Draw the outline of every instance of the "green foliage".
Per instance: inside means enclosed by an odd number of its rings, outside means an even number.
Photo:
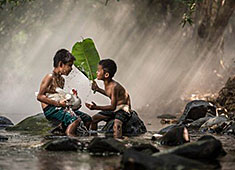
[[[177,2],[182,3],[186,6],[186,10],[183,15],[182,19],[180,23],[182,26],[183,27],[188,23],[190,25],[194,24],[193,23],[193,18],[192,16],[195,11],[196,7],[198,3],[202,2],[202,0],[171,0],[169,1],[173,1]],[[107,5],[109,1],[110,0],[106,0],[105,6],[106,5]],[[155,0],[148,0],[152,2],[153,1]],[[121,0],[116,0],[119,1]]]
[[[180,23],[182,26],[183,27],[188,23],[190,25],[194,24],[193,23],[193,21],[192,16],[195,11],[197,4],[203,0],[175,0],[180,2],[183,3],[186,7],[186,11],[183,15],[181,23]]]
[[[99,54],[98,53],[95,47],[93,40],[89,38],[88,38],[86,39],[85,39],[81,42],[76,42],[72,49],[72,54],[75,56],[76,60],[74,63],[74,64],[89,80],[93,80],[97,78],[96,77],[97,66],[100,60]]]
[[[12,9],[20,5],[21,4],[23,4],[27,2],[31,1],[33,0],[0,0],[0,8],[2,9],[6,6],[8,6]]]

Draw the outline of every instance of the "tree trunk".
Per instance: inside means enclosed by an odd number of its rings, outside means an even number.
[[[196,52],[197,56],[201,58],[203,60],[211,61],[213,66],[212,65],[213,70],[215,69],[219,69],[220,62],[223,58],[223,49],[224,43],[223,34],[225,30],[230,18],[234,11],[235,7],[235,0],[203,0],[199,5],[197,9],[197,14],[198,18],[196,20],[198,27],[196,27],[197,34],[196,39]]]

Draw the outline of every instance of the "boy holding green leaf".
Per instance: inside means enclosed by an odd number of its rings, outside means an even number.
[[[113,81],[113,77],[116,72],[117,68],[116,63],[112,60],[110,59],[100,60],[98,67],[97,74],[97,78],[98,80],[102,80],[104,82],[105,90],[99,88],[95,81],[93,82],[92,86],[92,90],[96,91],[110,98],[111,100],[111,104],[106,106],[99,106],[94,103],[90,104],[86,103],[86,106],[91,110],[103,110],[92,117],[91,129],[93,130],[97,130],[97,124],[101,121],[110,118],[114,119],[113,134],[114,138],[121,138],[122,136],[122,125],[130,119],[131,113],[131,104],[129,95],[125,89],[124,87],[114,80]]]

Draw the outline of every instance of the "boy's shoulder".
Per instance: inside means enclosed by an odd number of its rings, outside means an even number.
[[[56,78],[56,75],[55,77],[53,73],[49,73],[47,74],[46,74],[44,78],[49,79],[53,80],[51,79]],[[60,76],[59,78],[64,81],[65,80],[64,77]]]
[[[49,81],[53,79],[53,74],[51,73],[49,73],[45,75],[43,79],[44,80],[49,80]]]
[[[53,80],[54,78],[54,80],[57,79],[56,81],[58,82],[62,82],[60,83],[64,84],[65,80],[61,75],[59,78],[55,78],[57,77],[52,74],[54,73],[48,73],[48,75],[47,73],[43,79],[44,83],[45,81],[48,82],[52,82]]]
[[[124,89],[125,90],[124,86],[122,86],[119,82],[115,81],[113,81],[112,87],[116,90],[120,90]]]

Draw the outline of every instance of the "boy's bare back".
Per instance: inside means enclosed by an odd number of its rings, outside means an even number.
[[[130,103],[130,99],[129,95],[124,87],[120,84],[114,80],[110,82],[106,85],[105,86],[105,92],[108,97],[111,98],[113,94],[111,93],[115,93],[114,95],[116,99],[117,103],[117,106],[122,105],[124,104],[129,106],[130,109],[131,107]]]

